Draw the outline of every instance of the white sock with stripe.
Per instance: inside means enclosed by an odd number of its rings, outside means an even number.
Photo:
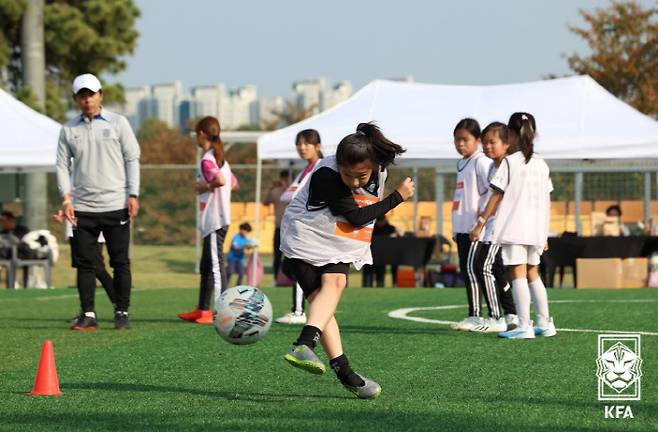
[[[516,309],[517,315],[519,319],[519,328],[527,328],[530,324],[530,295],[528,283],[526,278],[512,280],[512,293]]]
[[[539,278],[533,282],[529,283],[529,288],[533,303],[534,303],[537,316],[537,325],[544,328],[548,326],[549,318],[549,309],[548,305],[547,292],[541,278]]]

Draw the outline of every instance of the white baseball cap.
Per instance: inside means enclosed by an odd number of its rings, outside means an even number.
[[[78,93],[81,89],[88,89],[95,93],[99,91],[102,87],[100,82],[97,77],[92,74],[87,73],[78,76],[73,80],[72,89],[74,95]]]

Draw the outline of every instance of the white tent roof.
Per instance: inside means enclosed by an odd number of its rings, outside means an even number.
[[[6,171],[21,170],[38,170],[43,169],[54,170],[56,155],[56,151],[61,125],[50,118],[37,112],[16,99],[11,95],[0,89],[0,170]]]
[[[634,159],[658,158],[658,122],[640,113],[608,92],[587,75],[519,84],[488,86],[464,86],[406,83],[378,80],[368,84],[346,101],[320,114],[285,128],[263,135],[258,141],[258,155],[260,159],[297,159],[294,140],[298,131],[309,128],[319,130],[325,154],[331,154],[340,140],[346,135],[354,131],[358,123],[373,120],[379,125],[386,136],[408,150],[402,157],[408,160],[429,159],[436,160],[454,159],[458,157],[453,144],[453,128],[461,118],[470,117],[477,119],[483,128],[490,122],[498,120],[506,123],[511,113],[518,111],[529,112],[536,116],[538,133],[535,149],[542,157],[550,159]]]

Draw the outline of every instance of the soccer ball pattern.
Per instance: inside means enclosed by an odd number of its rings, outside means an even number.
[[[272,306],[264,292],[254,287],[241,285],[229,289],[222,293],[216,306],[217,310],[214,326],[218,334],[225,340],[231,343],[241,345],[255,343],[266,335],[272,323]]]

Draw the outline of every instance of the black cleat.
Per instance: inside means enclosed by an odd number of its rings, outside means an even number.
[[[89,331],[97,329],[98,325],[96,318],[92,317],[82,314],[77,319],[74,324],[70,328],[71,330],[84,331]]]
[[[84,316],[84,314],[81,310],[77,315],[71,318],[66,320],[67,323],[74,324],[82,317],[80,316]]]
[[[130,328],[130,326],[127,312],[120,311],[116,311],[115,314],[115,329],[120,330],[126,330]]]

